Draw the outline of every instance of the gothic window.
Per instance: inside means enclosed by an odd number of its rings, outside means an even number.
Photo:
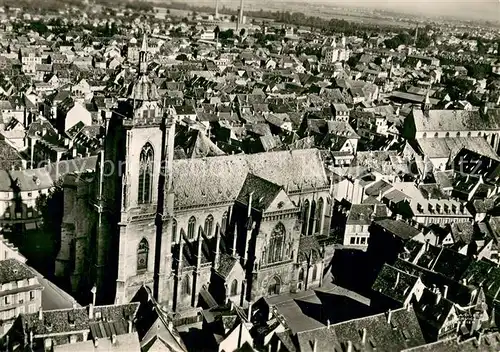
[[[148,110],[143,110],[143,118],[146,119],[148,118]]]
[[[321,226],[323,214],[323,211],[324,203],[322,198],[320,198],[317,203],[317,207],[316,214],[317,212],[316,219],[316,232],[321,232]]]
[[[238,281],[235,279],[234,279],[231,284],[230,292],[230,296],[234,296],[238,294]]]
[[[149,114],[150,118],[155,118],[156,113],[154,108],[149,110]]]
[[[275,295],[280,293],[280,280],[278,277],[274,277],[273,280],[272,278],[268,287],[268,294],[271,295]]]
[[[302,267],[299,272],[298,281],[300,282],[304,281],[304,270]]]
[[[182,285],[182,295],[190,295],[191,293],[191,283],[190,276],[188,275],[186,275],[183,280]]]
[[[140,156],[139,176],[139,180],[138,184],[139,188],[138,193],[138,203],[141,204],[150,203],[152,200],[152,184],[153,170],[154,156],[153,149],[151,144],[147,143],[142,149]]]
[[[172,221],[172,244],[177,242],[177,222],[174,218]]]
[[[314,229],[316,214],[316,202],[314,201],[312,201],[311,206],[309,223],[308,234],[310,236],[314,234],[313,231],[316,229]]]
[[[446,138],[450,137],[450,133],[448,132],[446,132],[445,136]]]
[[[142,271],[147,270],[148,264],[149,245],[147,240],[144,237],[140,242],[138,246],[137,253],[137,271]]]
[[[313,267],[312,277],[312,281],[315,281],[317,278],[317,267],[315,264]]]
[[[212,215],[208,215],[205,221],[205,225],[204,229],[205,235],[209,237],[212,235],[214,218],[213,217]]]
[[[308,219],[309,205],[309,201],[307,200],[306,199],[303,206],[302,223],[302,233],[303,235],[307,235],[307,229]]]
[[[227,211],[223,213],[221,224],[221,234],[225,234],[227,225],[228,216],[228,212]]]
[[[284,225],[282,223],[278,223],[274,229],[270,237],[268,257],[268,262],[269,264],[281,261],[283,256],[283,252],[285,239],[286,230]]]
[[[188,229],[187,238],[190,240],[194,239],[195,234],[196,220],[196,219],[193,215],[189,220],[188,225]]]

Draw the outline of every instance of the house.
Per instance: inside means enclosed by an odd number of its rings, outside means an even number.
[[[134,319],[139,306],[138,302],[120,305],[98,306],[91,304],[86,307],[76,307],[65,309],[45,311],[41,309],[37,312],[20,314],[7,334],[5,340],[9,346],[9,350],[29,348],[33,350],[48,350],[70,351],[78,348],[85,349],[98,347],[102,342],[107,350],[128,350],[132,347],[139,348],[139,340],[134,325]]]
[[[349,113],[350,111],[346,104],[340,103],[336,103],[332,104],[332,109],[335,121],[342,121],[349,122]]]
[[[353,247],[366,250],[368,247],[370,235],[369,227],[374,220],[378,218],[382,218],[387,216],[387,210],[384,204],[373,205],[371,204],[352,204],[347,220],[343,243],[346,246]]]
[[[0,260],[0,282],[1,286],[0,291],[2,309],[0,314],[2,322],[0,329],[0,335],[3,336],[11,327],[19,314],[26,313],[35,313],[41,308],[42,300],[42,287],[35,272],[28,266],[24,262],[14,258]]]
[[[298,352],[331,351],[352,351],[356,350],[367,351],[378,351],[391,352],[422,345],[425,341],[413,308],[409,307],[389,311],[385,313],[360,318],[336,324],[329,324],[323,327],[300,332],[293,334],[288,329],[285,333],[278,334],[277,349],[271,348],[271,351]]]

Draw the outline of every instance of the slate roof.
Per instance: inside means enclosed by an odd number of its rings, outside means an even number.
[[[321,160],[319,151],[315,149],[299,150],[262,153],[246,155],[237,155],[195,159],[174,160],[173,167],[173,189],[175,193],[175,206],[179,207],[211,204],[221,202],[233,202],[240,192],[248,173],[261,177],[282,187],[290,192],[321,187],[329,187],[325,171]]]
[[[460,279],[465,280],[464,283],[478,287],[482,287],[486,296],[491,299],[495,299],[499,296],[500,290],[500,269],[493,263],[483,260],[477,260],[479,261],[474,261],[470,264],[465,272],[461,275]]]
[[[353,344],[354,350],[373,351],[383,351],[392,352],[407,348],[421,345],[425,343],[417,318],[412,308],[407,309],[400,309],[392,311],[390,323],[386,313],[361,318],[312,330],[297,333],[297,343],[301,352],[313,352],[314,341],[316,341],[318,351],[344,352],[349,340]],[[366,329],[366,341],[363,347],[362,340],[363,329]]]

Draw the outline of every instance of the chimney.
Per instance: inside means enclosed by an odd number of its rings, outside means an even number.
[[[128,333],[132,333],[133,327],[133,322],[130,318],[128,321]]]
[[[39,313],[38,317],[40,321],[43,321],[43,308],[41,307],[40,306],[39,310],[38,314]]]
[[[96,349],[99,345],[99,338],[97,337],[95,337],[94,344],[94,345]]]
[[[392,311],[390,308],[387,313],[387,323],[390,324],[391,322],[392,315]]]
[[[317,352],[317,339],[315,338],[313,342],[313,352]]]
[[[94,285],[92,289],[91,288],[92,298],[92,303],[94,307],[96,303],[96,293],[97,289],[95,285]]]
[[[448,285],[444,285],[443,292],[443,297],[446,298],[447,298],[448,290]]]
[[[111,339],[112,344],[115,345],[116,343],[116,334],[112,334]]]
[[[365,328],[363,328],[362,333],[362,344],[365,345],[366,343],[367,333],[367,329]]]
[[[442,296],[440,291],[438,290],[436,293],[436,304],[439,304],[441,300]]]
[[[168,322],[168,327],[169,331],[172,331],[174,327],[173,322],[174,321],[170,320]]]
[[[396,279],[395,282],[394,287],[395,289],[398,285],[400,281],[400,273],[401,272],[397,271]]]
[[[95,304],[91,303],[89,305],[89,319],[92,320],[94,319],[94,305]]]
[[[331,323],[329,319],[327,319],[327,329],[330,329]]]

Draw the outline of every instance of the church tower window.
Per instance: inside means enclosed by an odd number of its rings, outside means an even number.
[[[193,215],[189,220],[188,225],[188,230],[187,237],[190,241],[191,240],[193,239],[195,235],[196,219]]]
[[[210,215],[206,217],[204,231],[206,236],[209,237],[212,235],[214,218],[212,217],[214,216]]]
[[[285,235],[286,231],[285,227],[281,222],[276,225],[271,235],[269,245],[268,260],[268,264],[269,264],[281,261],[283,256],[283,251],[285,239]]]
[[[147,270],[148,264],[149,245],[147,240],[144,237],[140,242],[138,246],[137,253],[137,271],[143,271]]]
[[[143,204],[151,203],[152,199],[152,181],[153,175],[154,153],[151,144],[148,143],[142,148],[140,156],[139,178],[138,203]]]

